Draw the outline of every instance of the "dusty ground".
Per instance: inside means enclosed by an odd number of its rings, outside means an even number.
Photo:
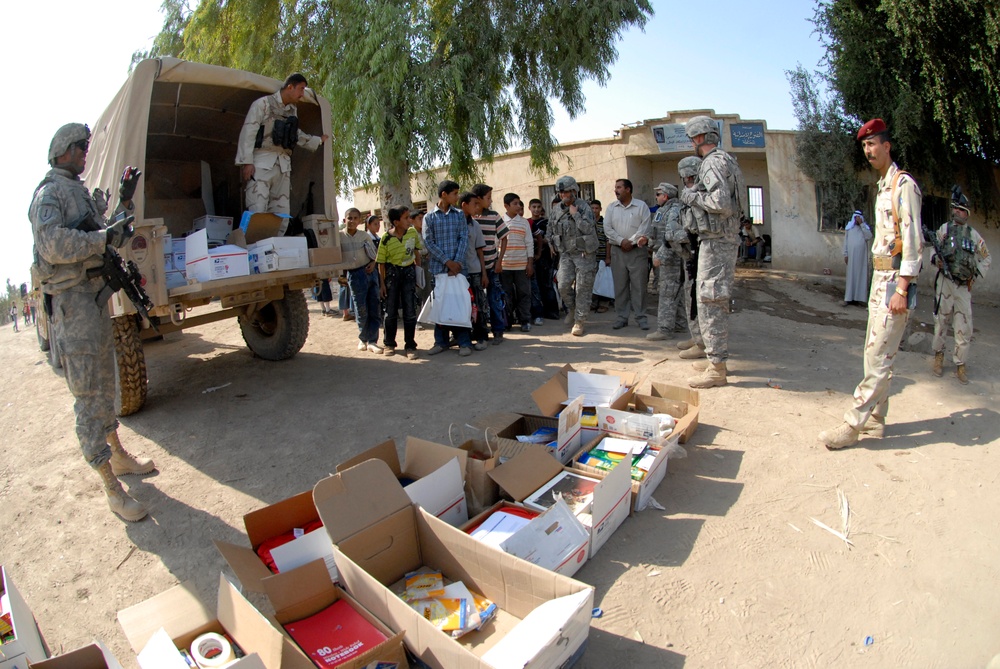
[[[927,354],[906,351],[898,356],[888,436],[834,454],[817,444],[816,432],[838,423],[860,374],[865,310],[840,306],[836,281],[744,270],[732,325],[731,385],[703,393],[702,424],[686,459],[675,461],[655,496],[666,511],[647,510],[629,519],[577,577],[593,586],[605,616],[594,621],[582,667],[983,667],[1000,649],[1000,521],[998,517],[998,309],[979,304],[968,386],[932,377]],[[122,439],[131,450],[156,459],[160,473],[130,483],[132,493],[152,510],[152,519],[128,526],[109,514],[98,481],[79,456],[69,392],[38,354],[33,333],[0,331],[0,432],[5,436],[0,477],[3,542],[0,558],[19,584],[53,650],[68,650],[100,637],[129,666],[136,666],[115,617],[117,611],[188,579],[213,603],[223,561],[210,540],[243,540],[242,514],[309,488],[339,461],[386,438],[410,435],[446,442],[449,424],[500,410],[533,411],[529,393],[563,363],[633,369],[645,380],[682,383],[691,371],[672,346],[647,344],[634,327],[613,333],[611,313],[595,317],[588,337],[575,340],[555,321],[463,361],[453,353],[413,362],[359,353],[354,324],[323,317],[311,301],[311,332],[303,352],[284,364],[251,358],[233,320],[198,328],[147,347],[150,387],[147,408],[123,421]],[[840,529],[839,487],[849,499],[851,547],[815,525],[811,518]],[[929,300],[924,296],[916,321],[929,323]],[[432,335],[422,332],[418,343],[429,348]]]

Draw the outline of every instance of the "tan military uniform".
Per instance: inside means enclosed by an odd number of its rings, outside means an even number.
[[[290,213],[289,199],[292,150],[275,145],[271,139],[275,120],[283,120],[298,114],[295,104],[282,104],[280,91],[256,100],[251,106],[240,134],[236,159],[236,165],[254,164],[255,174],[246,184],[246,206],[249,211],[256,212]],[[313,152],[322,144],[322,138],[310,135],[299,130],[297,145]],[[264,129],[261,148],[255,148],[256,138],[261,125]]]
[[[119,426],[115,414],[115,364],[112,325],[106,301],[98,305],[95,299],[106,283],[94,270],[102,265],[106,241],[106,231],[86,232],[70,228],[85,215],[104,225],[93,198],[79,178],[64,169],[51,169],[36,191],[29,210],[42,292],[51,296],[53,337],[69,388],[75,398],[76,431],[85,458],[93,468],[99,467],[110,459],[112,453],[106,437]]]
[[[854,391],[852,408],[845,414],[845,422],[859,432],[871,415],[884,421],[888,410],[888,400],[893,363],[904,332],[909,313],[891,314],[886,304],[889,283],[901,276],[916,278],[920,271],[922,242],[921,231],[921,190],[909,174],[902,177],[896,192],[897,207],[900,219],[900,240],[896,239],[892,214],[892,183],[899,169],[894,162],[883,178],[878,181],[875,208],[875,226],[872,252],[876,268],[874,272],[868,306],[869,312],[864,352],[864,377]],[[899,269],[878,269],[881,262],[888,262],[894,242],[903,244]]]
[[[947,278],[942,271],[936,277],[935,298],[938,302],[932,348],[935,353],[943,351],[949,322],[954,332],[955,346],[952,361],[957,365],[964,365],[967,359],[973,332],[973,324],[971,294],[971,283],[958,283]],[[984,240],[976,230],[969,226],[968,235],[975,247],[976,266],[981,276],[985,275],[991,265],[991,257]],[[944,242],[948,232],[948,224],[945,224],[936,232],[939,242]]]

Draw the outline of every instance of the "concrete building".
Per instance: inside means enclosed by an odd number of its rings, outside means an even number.
[[[634,183],[634,196],[654,205],[653,187],[663,181],[679,185],[677,161],[694,153],[682,127],[691,116],[708,115],[719,123],[722,148],[737,157],[747,183],[750,212],[758,232],[770,240],[771,266],[777,269],[818,273],[828,268],[834,276],[846,273],[842,257],[843,235],[840,231],[852,212],[821,212],[817,206],[817,184],[803,174],[796,164],[795,131],[768,129],[764,120],[745,120],[734,114],[717,114],[712,110],[671,111],[666,117],[620,127],[611,137],[562,144],[554,160],[560,170],[556,176],[540,176],[530,171],[528,151],[519,151],[496,157],[492,165],[483,166],[484,181],[494,187],[495,208],[499,208],[504,193],[516,192],[524,202],[537,197],[547,204],[553,200],[556,177],[570,173],[581,185],[583,198],[601,200],[605,207],[614,199],[614,180],[625,177]],[[410,187],[415,205],[422,208],[436,204],[435,184],[444,176],[444,169],[434,173],[413,175]],[[924,192],[924,220],[935,228],[949,217],[948,193],[936,195]],[[976,285],[974,300],[1000,303],[1000,271],[996,268]],[[981,214],[973,214],[970,221],[983,236],[994,254],[1000,253],[1000,231],[985,226]],[[378,211],[378,189],[361,187],[354,191],[355,206],[364,211]],[[920,283],[928,287],[934,278],[926,263]],[[866,206],[865,217],[873,223],[873,201]],[[877,176],[870,170],[865,179],[873,186]]]

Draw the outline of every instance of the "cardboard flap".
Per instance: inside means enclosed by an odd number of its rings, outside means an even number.
[[[587,631],[576,628],[589,625],[586,615],[593,603],[593,589],[588,589],[544,602],[527,615],[494,646],[481,657],[488,666],[503,667],[522,667],[536,669],[549,666],[558,666],[564,655],[572,651],[571,644],[564,648],[561,640],[574,638],[582,634],[585,639]]]
[[[535,391],[530,394],[540,411],[547,416],[553,416],[562,409],[562,403],[567,397],[567,380],[568,372],[576,370],[569,364],[562,366],[551,378]]]
[[[239,228],[243,231],[247,245],[264,239],[277,236],[282,233],[288,224],[289,215],[285,214],[244,212]]]
[[[203,603],[199,598],[192,582],[187,581],[145,601],[118,612],[118,620],[132,648],[137,654],[142,650],[153,635],[162,627],[172,639],[200,628],[207,628],[216,621],[216,617]]]
[[[458,458],[464,484],[468,456],[467,452],[456,448],[408,436],[406,440],[403,471],[406,475],[416,479],[426,476],[438,470],[454,458]]]
[[[281,667],[283,636],[282,632],[277,629],[240,594],[224,575],[220,573],[220,580],[217,611],[219,621],[235,642],[247,653],[257,653],[266,667]]]
[[[30,669],[122,669],[122,666],[111,652],[98,640],[89,645],[50,659],[38,662],[27,662]]]
[[[308,490],[287,499],[249,513],[244,516],[244,521],[250,543],[255,549],[265,541],[285,533],[295,528],[301,528],[311,522],[319,520],[319,516],[312,499],[312,490]]]
[[[464,497],[464,470],[459,464],[459,458],[453,456],[441,467],[411,484],[405,487],[405,491],[411,500],[436,516],[441,517],[455,505],[456,501],[460,502]],[[463,523],[469,519],[465,517],[458,520]],[[457,449],[448,448],[453,452]]]
[[[272,576],[264,580],[265,591],[274,609],[277,620],[283,624],[303,619],[327,608],[337,599],[337,589],[331,580],[324,561],[316,560],[289,572]]]
[[[255,551],[245,547],[226,542],[215,540],[214,544],[242,584],[248,591],[261,593],[265,592],[260,580],[272,575],[271,571],[267,568]]]
[[[516,501],[520,502],[563,470],[561,464],[548,453],[538,448],[523,451],[502,465],[489,472],[489,476]]]
[[[313,499],[321,519],[332,541],[336,544],[375,523],[410,505],[411,501],[391,469],[384,461],[368,459],[355,466],[320,481],[314,486]]]
[[[397,480],[402,476],[402,469],[394,441],[390,439],[375,446],[336,466],[336,472],[341,472],[357,465],[367,460],[374,459],[380,460],[386,463]]]

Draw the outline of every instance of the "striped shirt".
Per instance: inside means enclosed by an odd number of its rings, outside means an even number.
[[[503,259],[502,270],[521,271],[526,270],[528,258],[533,258],[534,252],[534,245],[529,222],[518,214],[514,218],[504,217],[508,231],[507,237],[507,247]]]
[[[503,239],[508,233],[506,222],[497,212],[490,210],[484,210],[481,216],[475,218],[479,225],[481,230],[486,244],[483,250],[485,263],[487,269],[493,269],[498,253],[499,241]]]

